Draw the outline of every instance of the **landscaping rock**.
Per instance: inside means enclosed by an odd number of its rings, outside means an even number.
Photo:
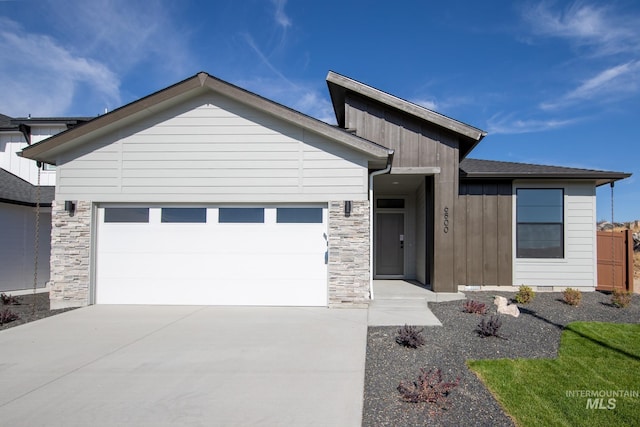
[[[507,298],[500,296],[495,296],[494,303],[497,307],[497,313],[509,315],[517,318],[520,314],[518,307],[514,304],[508,304]]]

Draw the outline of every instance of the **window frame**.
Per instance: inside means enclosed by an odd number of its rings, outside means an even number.
[[[516,198],[515,208],[516,212],[515,229],[515,250],[517,259],[555,259],[557,260],[564,259],[566,254],[565,231],[565,189],[562,187],[518,187],[515,192]],[[521,196],[521,191],[533,191],[559,191],[561,204],[559,207],[560,211],[560,221],[525,221],[520,219],[522,206],[520,206]],[[555,236],[559,243],[559,248],[553,247],[539,250],[539,253],[531,253],[532,249],[521,248],[521,226],[541,227],[559,226],[559,236]],[[554,253],[558,248],[560,253]],[[539,207],[545,206],[541,204]],[[530,207],[536,207],[535,205]]]

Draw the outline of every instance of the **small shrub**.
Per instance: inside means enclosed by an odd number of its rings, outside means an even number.
[[[516,293],[515,298],[516,302],[520,304],[527,304],[533,300],[535,296],[535,293],[530,286],[521,285],[518,292]]]
[[[611,304],[619,308],[624,308],[628,306],[631,302],[632,298],[632,294],[630,291],[622,290],[614,290],[611,297]]]
[[[582,297],[580,290],[576,289],[568,288],[563,292],[563,298],[565,303],[572,306],[578,306],[581,300],[581,295]]]
[[[493,315],[488,318],[490,319],[483,318],[479,324],[477,331],[481,337],[488,337],[492,336],[500,338],[507,339],[500,335],[499,331],[502,325],[502,321],[500,319],[498,315]]]
[[[8,295],[4,293],[0,293],[0,301],[1,301],[3,305],[20,305],[21,303],[21,298],[10,295],[11,294]]]
[[[446,409],[449,403],[447,399],[452,389],[459,385],[460,377],[456,378],[455,381],[449,382],[443,380],[441,369],[427,371],[421,368],[417,380],[409,382],[401,382],[397,388],[403,401],[414,403],[425,402],[435,404],[435,410],[431,411],[435,413],[437,409]]]
[[[398,329],[396,338],[396,342],[401,345],[412,348],[416,348],[425,344],[425,339],[422,334],[423,329],[419,329],[415,326],[409,326],[405,324],[404,326]]]
[[[473,300],[468,300],[464,303],[463,307],[463,311],[467,313],[479,314],[482,315],[486,314],[487,309],[486,304]]]
[[[20,318],[18,314],[14,312],[7,308],[0,310],[0,325],[3,325],[19,319]]]

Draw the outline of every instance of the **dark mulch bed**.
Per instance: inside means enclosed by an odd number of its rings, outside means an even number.
[[[463,301],[429,304],[432,311],[442,323],[442,327],[425,327],[423,334],[427,340],[427,344],[417,349],[405,348],[395,343],[397,327],[371,327],[368,332],[363,421],[363,426],[425,426],[429,425],[452,426],[512,426],[512,422],[486,388],[466,366],[464,361],[472,359],[519,358],[556,358],[562,328],[572,321],[598,321],[622,323],[640,323],[640,295],[634,295],[632,305],[622,310],[610,305],[610,295],[598,292],[582,293],[582,303],[576,308],[562,302],[562,293],[538,293],[533,301],[526,305],[520,305],[521,317],[501,316],[503,323],[501,333],[508,339],[482,338],[475,331],[482,316],[464,313],[462,309]],[[426,404],[415,404],[401,401],[397,388],[400,381],[416,380],[420,368],[441,368],[446,381],[460,377],[460,384],[449,395],[450,407],[433,415],[429,414],[431,407]],[[496,312],[493,302],[494,295],[501,295],[511,299],[515,293],[493,292],[468,292],[467,298],[486,303],[489,308],[488,315]]]
[[[54,310],[49,310],[49,293],[38,293],[34,295],[30,294],[18,297],[20,304],[18,305],[2,305],[0,302],[0,311],[7,309],[19,315],[19,319],[0,325],[0,330],[3,330],[54,315],[74,309],[72,308]],[[35,311],[34,308],[34,302],[35,304]]]

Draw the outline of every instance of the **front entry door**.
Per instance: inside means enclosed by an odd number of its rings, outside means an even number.
[[[376,266],[376,276],[404,276],[404,213],[378,213],[375,230],[376,236],[375,242]]]

